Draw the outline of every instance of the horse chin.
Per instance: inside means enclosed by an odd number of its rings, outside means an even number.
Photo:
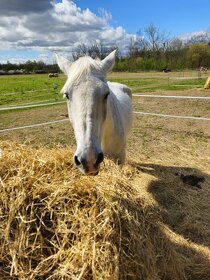
[[[98,175],[100,167],[99,169],[99,165],[98,168],[95,170],[90,171],[83,168],[84,167],[79,167],[80,172],[84,175],[90,176],[94,176]]]
[[[94,176],[98,175],[99,171],[99,169],[94,173],[86,174],[90,176]]]

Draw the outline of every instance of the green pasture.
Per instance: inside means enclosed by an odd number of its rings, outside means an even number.
[[[131,88],[134,93],[146,92],[164,90],[179,90],[197,88],[202,88],[205,82],[205,78],[193,78],[187,79],[187,78],[183,80],[181,79],[175,79],[168,77],[162,77],[148,78],[142,77],[144,78],[111,78],[110,81],[118,82],[121,83],[125,84]]]
[[[16,105],[30,104],[52,102],[64,100],[60,91],[65,82],[65,76],[61,75],[58,77],[49,78],[48,75],[18,75],[14,76],[0,76],[0,107],[4,107]],[[130,87],[134,93],[146,92],[164,90],[183,90],[195,88],[202,88],[205,82],[206,78],[194,77],[196,78],[191,77],[179,78],[176,73],[168,75],[164,73],[156,73],[154,72],[150,73],[111,73],[108,78],[111,81],[122,83]],[[1,111],[2,114],[5,111]]]
[[[50,78],[46,75],[24,75],[18,76],[0,76],[0,106],[4,106],[17,105],[32,103],[40,103],[48,101],[53,101],[62,100],[62,96],[60,92],[65,80],[65,76]]]

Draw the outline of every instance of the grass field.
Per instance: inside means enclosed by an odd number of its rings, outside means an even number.
[[[66,76],[62,75],[59,77],[50,78],[46,75],[24,75],[18,76],[0,76],[0,106],[18,105],[30,103],[52,101],[58,101],[62,99],[60,92]],[[133,92],[144,92],[164,90],[179,90],[195,88],[202,88],[206,78],[205,76],[197,78],[197,72],[183,72],[170,74],[162,73],[124,73],[114,73],[110,74],[109,79],[110,81],[114,81],[126,84],[132,88]]]
[[[9,236],[9,226],[0,228],[0,234],[3,238],[6,231],[9,237],[0,243],[5,245],[2,255],[6,258],[0,264],[0,276],[4,275],[6,279],[21,279],[21,275],[36,275],[49,261],[49,267],[53,267],[53,274],[57,269],[57,262],[61,263],[59,276],[51,279],[73,279],[82,275],[80,279],[137,279],[209,280],[210,268],[210,122],[201,120],[177,119],[135,115],[132,133],[129,137],[127,148],[127,162],[122,171],[107,159],[98,177],[89,179],[78,174],[72,166],[72,152],[75,148],[75,141],[69,121],[52,125],[7,132],[0,132],[0,140],[4,160],[0,160],[0,175],[4,180],[3,184],[0,217],[6,226],[3,213],[14,198],[13,206],[17,208],[16,223],[12,210],[10,213],[11,231]],[[112,73],[108,79],[127,84],[136,92],[167,95],[210,96],[210,90],[202,89],[206,78],[196,78],[196,71],[186,73],[152,73]],[[58,93],[65,80],[64,76],[50,80],[47,76],[16,76],[14,77],[0,77],[0,107],[30,103],[63,100]],[[133,97],[133,108],[140,111],[176,115],[210,117],[210,100],[169,99],[142,97]],[[31,240],[41,234],[39,230],[35,233],[33,223],[28,242],[24,243],[26,232],[23,220],[20,234],[15,227],[26,209],[25,202],[30,203],[30,209],[37,207],[36,203],[37,196],[42,198],[40,206],[47,214],[56,217],[57,229],[56,237],[41,251],[41,245]],[[0,111],[0,129],[39,123],[67,118],[66,103],[57,105],[27,109]],[[84,224],[85,232],[78,230],[78,251],[71,251],[75,247],[66,243],[62,245],[66,238],[60,239],[64,233],[59,229],[73,222],[66,219],[65,212],[72,213],[73,209],[84,216],[80,222],[76,216],[77,225]],[[197,185],[184,181],[185,176],[195,176],[203,180]],[[76,202],[67,203],[62,198],[71,196],[74,200],[75,196],[82,197],[82,206]],[[68,258],[72,259],[70,270],[73,276],[61,278],[68,264]],[[49,92],[41,91],[10,95],[3,95],[7,93],[46,89],[53,88]],[[98,211],[107,224],[103,224],[92,216]],[[17,277],[8,278],[10,261]],[[52,274],[44,273],[29,279],[45,279]],[[49,256],[53,251],[56,255],[55,268]],[[78,264],[80,250],[83,250],[83,263]],[[106,260],[117,258],[114,268]],[[39,266],[37,257],[35,251],[44,258]],[[25,251],[20,250],[14,240],[19,240]],[[43,234],[50,234],[49,223]],[[33,257],[26,266],[28,253]],[[80,237],[84,240],[86,247],[81,247]],[[42,223],[41,230],[47,221],[44,215]],[[98,276],[108,272],[108,267],[111,272],[102,278]],[[120,244],[116,244],[117,235],[121,237]],[[19,196],[15,199],[16,188],[19,188]],[[1,268],[4,261],[8,265],[7,269]],[[99,223],[100,235],[99,230],[93,222]],[[12,144],[12,141],[25,145]],[[12,189],[10,197],[9,191],[12,184]],[[42,188],[37,184],[40,180]],[[101,263],[106,263],[106,269]],[[73,238],[71,230],[69,236]],[[58,247],[65,251],[60,252]],[[104,241],[97,245],[100,240]],[[10,244],[14,245],[11,250]]]
[[[63,97],[59,93],[64,80],[64,78],[57,78],[49,79],[47,75],[24,75],[20,76],[0,76],[0,106],[17,105],[29,103],[48,101],[50,100],[52,101],[61,99]]]

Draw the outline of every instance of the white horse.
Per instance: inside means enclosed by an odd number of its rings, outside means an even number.
[[[61,91],[67,98],[69,117],[73,127],[77,144],[77,148],[74,157],[74,163],[79,168],[82,173],[92,175],[98,174],[100,164],[104,158],[104,154],[115,160],[120,164],[123,164],[125,160],[126,139],[132,125],[132,97],[130,88],[122,84],[105,81],[107,72],[111,70],[115,62],[116,51],[112,51],[103,61],[95,60],[88,56],[82,57],[71,64],[67,59],[56,54],[56,59],[60,68],[67,76],[67,80]]]
[[[50,73],[49,72],[48,77],[59,77],[59,74],[57,73]]]

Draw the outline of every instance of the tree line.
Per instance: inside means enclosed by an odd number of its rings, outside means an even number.
[[[170,39],[169,35],[164,32],[162,32],[152,24],[145,29],[143,36],[140,30],[138,33],[136,38],[131,38],[130,43],[128,47],[128,54],[125,58],[121,59],[117,65],[118,71],[122,70],[126,67],[129,71],[148,70],[159,70],[168,68],[175,70],[181,70],[189,68],[194,69],[202,67],[210,67],[210,31],[204,32],[200,34],[192,36],[189,38],[182,39],[178,38]]]
[[[127,46],[125,54],[123,54],[118,51],[118,57],[114,69],[116,71],[138,71],[153,70],[160,71],[163,69],[181,70],[190,68],[195,69],[199,69],[201,66],[210,68],[210,30],[184,39],[176,38],[171,39],[169,35],[165,32],[160,31],[157,27],[151,24],[143,32],[139,30],[136,35],[130,38],[130,41]],[[102,44],[94,44],[90,45],[80,44],[72,55],[74,59],[87,54],[93,57],[98,57],[102,59],[111,51],[114,49],[120,49],[117,45],[109,47],[107,47]]]
[[[177,38],[171,39],[169,35],[165,32],[160,31],[157,27],[151,24],[143,31],[139,30],[136,35],[130,38],[130,41],[127,45],[124,53],[120,53],[120,48],[116,45],[108,46],[98,43],[89,45],[87,44],[82,44],[78,46],[72,54],[72,59],[75,60],[81,56],[88,55],[94,58],[98,57],[98,58],[102,59],[114,49],[118,49],[118,53],[115,66],[113,70],[116,71],[144,71],[153,70],[160,71],[164,69],[180,70],[187,69],[198,69],[202,67],[210,68],[210,30],[184,39]],[[30,61],[30,60],[25,63],[16,64],[8,62],[0,65],[0,74],[13,74],[36,73],[54,73],[59,72],[58,64],[47,64],[41,61]]]
[[[55,73],[59,72],[59,68],[57,64],[47,64],[41,61],[35,61],[28,60],[27,62],[23,63],[18,63],[20,64],[14,63],[10,63],[8,60],[7,63],[0,63],[0,75],[9,74],[35,74],[52,73],[50,72]]]

